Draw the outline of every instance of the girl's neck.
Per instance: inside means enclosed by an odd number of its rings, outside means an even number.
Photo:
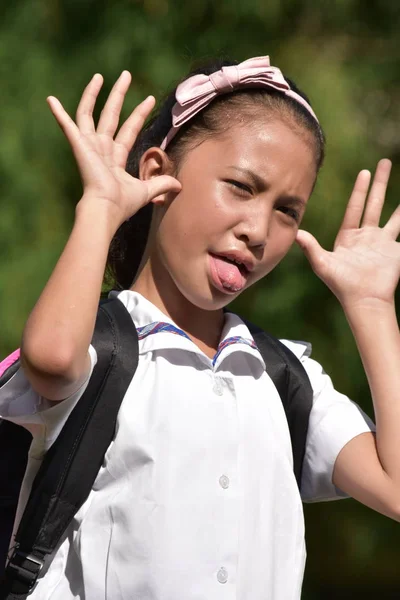
[[[207,356],[212,358],[217,350],[221,337],[224,320],[223,309],[212,311],[204,310],[194,305],[182,295],[167,272],[163,271],[161,276],[155,277],[150,261],[148,260],[130,289],[139,293],[152,303],[175,322]]]

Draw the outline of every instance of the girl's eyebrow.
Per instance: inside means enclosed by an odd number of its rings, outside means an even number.
[[[250,169],[232,165],[227,168],[238,171],[250,179],[256,188],[261,191],[268,189],[268,183],[260,176],[255,173]],[[279,200],[292,204],[290,205],[298,206],[305,209],[307,202],[298,196],[286,195],[282,195]]]

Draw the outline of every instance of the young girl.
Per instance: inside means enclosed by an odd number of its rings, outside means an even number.
[[[263,56],[234,66],[215,63],[185,79],[143,131],[143,126],[154,105],[154,97],[145,98],[117,132],[120,112],[131,79],[125,70],[113,87],[96,128],[92,116],[103,78],[96,74],[83,93],[74,122],[53,96],[48,104],[72,147],[82,178],[84,189],[70,238],[25,327],[21,350],[22,368],[0,391],[0,415],[28,427],[34,436],[17,517],[18,522],[38,466],[86,387],[97,358],[91,342],[107,258],[121,291],[118,297],[130,313],[139,333],[139,366],[119,411],[116,434],[88,498],[78,513],[30,597],[37,600],[134,600],[299,600],[305,560],[304,527],[301,501],[327,500],[349,495],[394,519],[400,519],[400,397],[400,340],[393,299],[400,273],[399,207],[382,228],[379,222],[391,165],[387,159],[379,162],[369,194],[370,173],[359,173],[332,253],[322,249],[311,234],[298,229],[324,156],[324,135],[307,98]],[[354,334],[368,378],[375,407],[376,429],[358,407],[336,391],[320,365],[310,358],[309,346],[301,342],[285,342],[305,367],[314,391],[300,495],[293,475],[290,439],[282,404],[248,328],[236,314],[222,311],[234,297],[271,271],[282,260],[295,240],[302,247],[313,269],[339,299]]]

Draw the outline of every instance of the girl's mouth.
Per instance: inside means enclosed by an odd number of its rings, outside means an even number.
[[[210,254],[211,276],[214,284],[219,290],[225,293],[237,294],[239,292],[243,290],[247,282],[249,272],[246,266],[238,260],[233,259],[223,255]]]

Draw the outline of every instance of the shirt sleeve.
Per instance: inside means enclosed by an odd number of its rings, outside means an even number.
[[[336,459],[343,448],[350,440],[363,433],[375,431],[375,426],[373,422],[360,407],[335,389],[330,378],[319,363],[310,358],[311,348],[310,344],[283,341],[296,355],[301,361],[309,377],[313,391],[313,404],[309,420],[309,424],[302,475],[301,488],[301,495],[304,502],[312,502],[332,500],[349,497],[335,486],[332,481],[333,471]]]
[[[74,407],[83,394],[88,384],[94,367],[97,361],[97,355],[95,350],[91,345],[89,351],[91,366],[87,379],[73,395],[59,402],[52,402],[41,396],[34,390],[21,367],[15,373],[0,389],[0,418],[5,419],[23,426],[32,433],[34,442],[31,449],[30,454],[34,453],[36,458],[48,450],[59,434]]]

